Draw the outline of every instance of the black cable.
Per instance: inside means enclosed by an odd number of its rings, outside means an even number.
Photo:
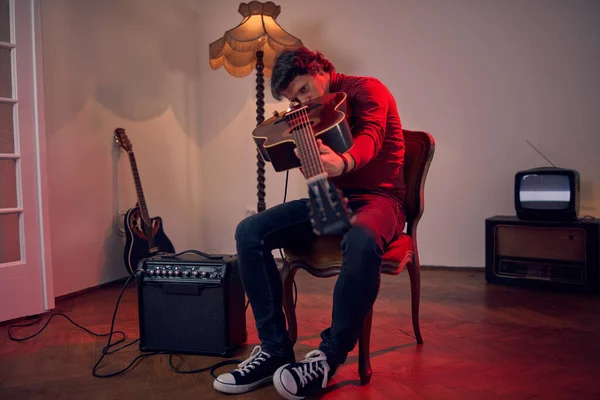
[[[138,360],[157,355],[165,354],[169,354],[169,365],[176,373],[187,374],[203,372],[209,370],[212,376],[216,378],[215,370],[225,365],[236,364],[243,362],[242,360],[228,360],[217,363],[211,366],[199,369],[187,371],[181,370],[174,366],[173,361],[173,356],[177,353],[167,352],[153,352],[139,355],[132,360],[128,366],[121,370],[107,374],[98,374],[97,371],[101,362],[106,355],[113,354],[130,346],[138,342],[139,338],[110,352],[111,348],[125,341],[127,337],[123,331],[115,331],[114,327],[117,313],[120,302],[127,287],[132,278],[144,270],[138,269],[136,272],[130,275],[127,279],[118,297],[112,317],[111,322],[110,332],[100,334],[92,331],[77,323],[64,313],[58,313],[51,315],[39,331],[31,335],[22,338],[14,337],[11,332],[12,329],[22,327],[28,327],[41,322],[42,317],[38,315],[26,318],[35,320],[25,324],[14,324],[8,327],[8,335],[11,341],[23,342],[37,336],[46,329],[52,319],[57,316],[61,316],[65,318],[75,326],[85,331],[94,336],[99,337],[108,336],[107,344],[102,348],[100,357],[96,362],[92,370],[92,376],[100,378],[106,378],[115,376],[123,373],[131,369]],[[222,256],[214,256],[195,250],[187,250],[173,255],[163,255],[163,257],[173,258],[188,252],[195,253],[210,259],[222,259]],[[284,194],[284,203],[286,202],[288,185],[289,171],[286,174],[286,180]],[[296,284],[294,280],[294,308],[296,305],[298,296]],[[120,339],[111,344],[112,337],[117,334],[123,335]],[[283,261],[283,254],[282,249],[279,250]],[[250,303],[246,302],[246,309]]]
[[[170,354],[169,359],[169,364],[172,369],[176,372],[182,374],[188,374],[204,372],[210,370],[211,375],[215,378],[218,376],[215,374],[215,370],[223,366],[233,364],[239,364],[243,362],[243,360],[228,360],[220,362],[211,366],[194,370],[185,371],[179,369],[173,365],[172,359],[175,354]]]
[[[178,253],[176,254],[161,254],[161,258],[176,258],[181,255],[188,253],[193,253],[201,256],[208,259],[219,259],[217,260],[223,259],[223,256],[217,255],[213,255],[202,252],[197,250],[190,249]]]
[[[110,348],[122,343],[126,338],[124,331],[114,331],[114,325],[119,305],[126,288],[135,274],[131,274],[122,288],[116,303],[111,322],[110,333],[100,334],[96,333],[75,322],[68,316],[62,313],[58,313],[51,315],[42,328],[34,334],[21,338],[13,336],[11,332],[14,328],[24,327],[28,327],[38,323],[43,319],[38,315],[31,317],[35,321],[24,324],[15,324],[8,327],[8,335],[11,340],[19,342],[28,340],[40,334],[49,324],[52,319],[57,316],[61,316],[65,318],[77,327],[97,337],[108,336],[107,345],[102,348],[101,355],[95,364],[92,370],[92,375],[99,378],[104,378],[113,377],[123,373],[133,368],[134,364],[139,360],[152,356],[164,354],[169,354],[169,365],[175,372],[185,374],[201,372],[209,370],[212,376],[216,378],[215,370],[225,365],[242,363],[244,360],[227,360],[202,369],[188,371],[184,371],[179,369],[173,365],[172,358],[177,353],[165,352],[153,352],[139,355],[132,360],[128,366],[121,370],[106,374],[101,374],[97,373],[99,365],[106,355],[110,355],[139,342],[139,338],[110,352]],[[123,337],[111,344],[112,335],[119,334]]]
[[[28,340],[38,335],[46,329],[52,319],[57,316],[61,316],[65,318],[75,326],[85,331],[94,336],[99,337],[108,336],[107,344],[101,350],[101,356],[95,364],[92,370],[92,375],[96,377],[111,377],[122,373],[128,370],[134,365],[137,360],[154,355],[163,353],[151,353],[140,355],[133,360],[125,369],[105,375],[101,375],[96,372],[101,361],[107,355],[113,354],[138,342],[139,338],[110,352],[111,348],[125,341],[126,337],[124,331],[114,331],[114,325],[119,304],[126,288],[134,275],[132,273],[128,278],[123,287],[118,298],[112,318],[110,332],[108,333],[96,333],[75,322],[70,317],[63,313],[58,313],[51,315],[42,328],[32,335],[20,338],[13,336],[11,332],[14,328],[31,326],[42,321],[42,316],[34,316],[35,321],[24,324],[15,324],[8,327],[8,335],[11,340],[19,342]],[[114,343],[111,343],[113,335],[120,334],[122,337]]]

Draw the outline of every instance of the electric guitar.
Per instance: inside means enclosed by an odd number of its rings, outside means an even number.
[[[290,109],[283,113],[278,113],[255,128],[252,135],[258,149],[265,160],[271,163],[276,171],[283,171],[298,167],[302,167],[308,188],[309,196],[308,203],[313,231],[318,235],[338,235],[343,233],[352,225],[353,219],[351,211],[346,205],[343,195],[328,178],[318,149],[317,138],[338,153],[345,153],[353,144],[352,135],[346,119],[345,109],[346,93],[339,92],[326,95]],[[294,152],[294,148],[298,148],[298,156]]]
[[[124,253],[124,260],[127,271],[132,275],[136,270],[140,260],[159,254],[176,253],[172,243],[165,233],[163,227],[163,222],[161,217],[150,218],[144,195],[132,145],[123,128],[117,128],[115,131],[115,140],[128,154],[132,170],[135,183],[138,201],[136,206],[126,211],[124,224],[126,236],[126,241]]]

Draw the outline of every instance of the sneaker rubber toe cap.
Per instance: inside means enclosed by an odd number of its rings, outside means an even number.
[[[297,386],[296,382],[293,376],[289,370],[286,369],[281,372],[280,379],[282,384],[286,390],[293,394],[296,394],[298,389]]]
[[[215,380],[216,383],[217,381],[222,384],[225,384],[232,385],[236,384],[235,377],[230,373],[224,373],[226,374],[219,375]]]

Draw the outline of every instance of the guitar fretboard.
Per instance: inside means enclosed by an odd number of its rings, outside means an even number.
[[[321,176],[326,172],[322,161],[314,133],[306,106],[295,111],[288,113],[286,117],[292,129],[292,133],[298,152],[298,156],[301,162],[307,180],[312,177]]]
[[[150,225],[150,220],[144,195],[136,161],[133,151],[128,152],[136,189],[138,201],[143,218],[146,224]]]

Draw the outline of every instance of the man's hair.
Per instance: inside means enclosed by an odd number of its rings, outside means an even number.
[[[283,97],[281,94],[298,75],[315,74],[321,69],[325,72],[331,72],[336,70],[333,64],[324,57],[322,53],[318,52],[313,52],[304,47],[295,49],[282,51],[276,60],[272,71],[271,80],[271,89],[273,97],[280,101]]]

